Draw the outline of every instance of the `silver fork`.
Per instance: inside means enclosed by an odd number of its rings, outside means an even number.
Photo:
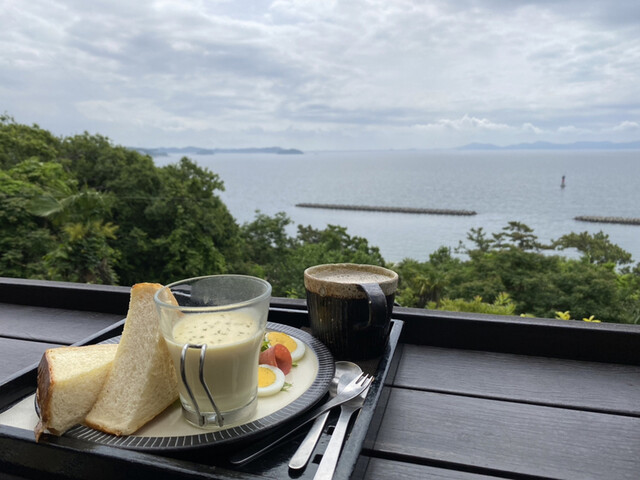
[[[331,438],[314,477],[314,480],[328,480],[332,479],[335,471],[350,420],[352,415],[361,408],[369,390],[368,386],[362,393],[351,400],[341,405],[341,413],[332,433]]]
[[[334,398],[319,406],[307,413],[302,415],[302,420],[297,422],[295,426],[285,433],[275,438],[271,436],[255,443],[249,447],[231,456],[228,460],[233,464],[238,465],[242,465],[257,458],[274,446],[284,440],[289,438],[306,424],[312,421],[326,411],[338,406],[355,398],[368,388],[373,380],[372,376],[364,373],[352,381],[345,387],[343,391]]]

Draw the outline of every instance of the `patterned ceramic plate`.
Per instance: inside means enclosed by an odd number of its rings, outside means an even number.
[[[267,430],[280,426],[308,410],[326,394],[335,370],[333,357],[324,344],[306,332],[290,326],[268,322],[267,330],[284,332],[304,342],[306,346],[306,353],[287,377],[287,381],[293,385],[288,391],[282,391],[272,397],[258,397],[258,411],[252,420],[244,424],[224,429],[206,430],[190,425],[182,416],[179,401],[133,435],[125,436],[116,436],[98,431],[84,426],[77,426],[67,431],[63,436],[81,439],[93,443],[144,451],[175,450],[188,449],[214,445],[219,446],[241,441],[244,442],[263,435]],[[117,343],[120,337],[116,337],[103,343]]]

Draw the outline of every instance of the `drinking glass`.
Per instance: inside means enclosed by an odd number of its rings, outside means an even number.
[[[265,332],[272,286],[268,282],[255,277],[239,275],[213,275],[182,280],[159,289],[154,298],[160,317],[160,328],[174,363],[179,381],[180,399],[184,417],[191,423],[200,427],[226,426],[241,423],[251,417],[256,410],[258,381],[258,359]]]

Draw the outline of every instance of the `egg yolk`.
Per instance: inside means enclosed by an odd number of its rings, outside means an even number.
[[[275,373],[271,370],[263,367],[259,367],[258,374],[258,384],[259,388],[265,387],[271,385],[276,381],[276,377]]]
[[[267,336],[268,340],[271,345],[281,344],[287,348],[290,352],[294,352],[297,348],[296,342],[288,335],[284,333],[280,332],[269,332]]]

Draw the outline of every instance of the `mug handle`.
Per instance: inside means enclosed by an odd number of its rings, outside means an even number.
[[[187,352],[190,348],[199,349],[200,351],[199,364],[199,380],[207,395],[216,414],[216,419],[219,427],[222,427],[224,423],[224,419],[214,400],[211,392],[204,378],[204,367],[207,344],[200,345],[190,344],[185,344],[182,349],[181,353],[180,366],[181,378],[184,384],[188,394],[196,411],[199,426],[204,426],[206,421],[205,417],[202,413],[187,378],[186,371],[186,358]]]
[[[374,283],[357,284],[364,292],[366,294],[369,305],[369,320],[366,327],[374,327],[385,328],[388,323],[387,303],[386,298],[379,284]]]

